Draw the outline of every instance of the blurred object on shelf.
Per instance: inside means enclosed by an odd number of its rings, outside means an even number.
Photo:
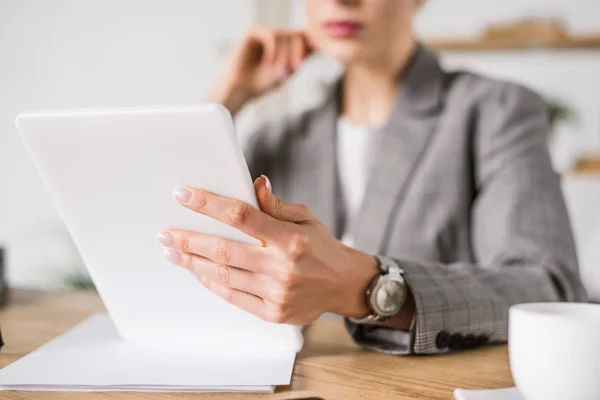
[[[555,42],[556,41],[567,40],[569,36],[564,26],[558,19],[554,20],[548,20],[529,18],[510,23],[495,24],[487,27],[480,36],[480,40],[490,42],[513,42],[521,40],[536,45]]]
[[[570,172],[573,173],[594,173],[600,174],[600,153],[593,153],[589,154],[583,155],[578,159],[573,167]]]
[[[546,19],[528,18],[505,23],[489,25],[476,39],[445,39],[439,40],[433,39],[428,41],[429,45],[438,50],[472,51],[529,49],[534,48],[570,49],[591,48],[600,49],[600,32],[586,35],[571,36],[563,23],[558,19]]]

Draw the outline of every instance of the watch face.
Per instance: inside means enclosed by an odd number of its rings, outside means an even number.
[[[387,279],[384,277],[376,287],[373,292],[372,305],[377,313],[384,316],[390,316],[399,312],[403,305],[406,298],[404,282],[394,279]]]

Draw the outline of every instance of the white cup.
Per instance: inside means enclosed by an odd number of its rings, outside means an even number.
[[[600,400],[600,305],[579,303],[529,303],[512,306],[509,312],[509,336],[508,341],[511,371],[518,390],[526,400]]]

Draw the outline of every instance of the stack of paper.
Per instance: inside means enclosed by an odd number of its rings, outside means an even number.
[[[505,389],[483,390],[475,390],[455,389],[454,395],[456,400],[523,400],[523,398],[520,394],[516,388],[509,388]]]
[[[195,392],[212,391],[273,392],[275,385],[289,384],[296,354],[292,351],[268,350],[259,353],[222,353],[211,347],[185,349],[181,346],[173,348],[169,343],[156,343],[151,347],[147,344],[141,345],[121,339],[108,315],[100,314],[89,318],[68,332],[0,371],[0,390],[80,391],[191,391]]]

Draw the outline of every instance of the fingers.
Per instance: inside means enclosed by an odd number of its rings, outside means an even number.
[[[315,218],[308,208],[304,205],[285,202],[270,191],[270,183],[267,177],[263,175],[255,180],[254,184],[256,194],[260,209],[265,213],[278,220],[296,223],[304,223],[313,221]]]
[[[274,62],[274,67],[277,72],[280,76],[280,80],[284,80],[291,70],[290,65],[290,42],[289,38],[287,34],[276,34],[276,46]]]
[[[228,302],[270,322],[281,323],[287,322],[291,317],[287,305],[289,298],[289,289],[283,284],[264,275],[225,265],[221,265],[203,257],[173,249],[168,247],[163,254],[169,261],[190,271],[203,285]]]
[[[263,47],[261,61],[267,65],[271,65],[281,76],[282,81],[288,75],[294,72],[308,55],[312,53],[312,45],[310,40],[305,32],[300,31],[271,30],[263,28],[254,28],[247,36],[252,39],[259,42]]]
[[[283,232],[283,226],[271,217],[262,212],[258,209],[244,202],[199,189],[187,187],[174,190],[174,196],[179,202],[183,206],[191,210],[208,216],[231,226],[255,238],[266,242],[277,241]]]
[[[158,239],[162,244],[172,249],[202,257],[218,264],[227,265],[254,272],[261,273],[265,272],[268,268],[270,260],[269,255],[269,250],[263,247],[239,242],[200,233],[174,229],[165,231],[159,234]],[[193,260],[181,260],[182,264],[178,262],[173,262],[187,268],[187,263]]]
[[[182,252],[168,247],[164,252],[165,258],[174,264],[182,267],[188,270],[199,279],[203,276],[219,284],[259,296],[263,289],[265,276],[230,266],[216,263],[212,260],[189,253]]]
[[[318,44],[316,40],[314,38],[308,31],[304,30],[300,32],[304,40],[305,45],[307,49],[307,55],[309,55],[319,50]]]
[[[290,49],[289,54],[289,64],[291,72],[295,72],[309,55],[313,53],[313,47],[312,43],[307,34],[303,31],[288,32]]]
[[[229,303],[261,318],[265,319],[265,309],[263,300],[260,298],[251,294],[224,286],[205,277],[199,279],[202,284],[206,288]]]
[[[266,321],[280,324],[285,323],[291,320],[292,316],[285,305],[267,301],[257,296],[246,292],[230,288],[203,276],[199,278],[200,282],[208,289],[226,301]]]
[[[251,30],[247,36],[248,40],[256,43],[260,45],[261,47],[259,54],[260,54],[260,61],[266,64],[273,64],[275,59],[276,51],[276,36],[273,31],[267,29],[261,28],[256,28]]]
[[[305,41],[302,35],[295,35],[291,37],[291,63],[290,68],[294,71],[299,67],[308,53],[308,49],[306,45]]]

